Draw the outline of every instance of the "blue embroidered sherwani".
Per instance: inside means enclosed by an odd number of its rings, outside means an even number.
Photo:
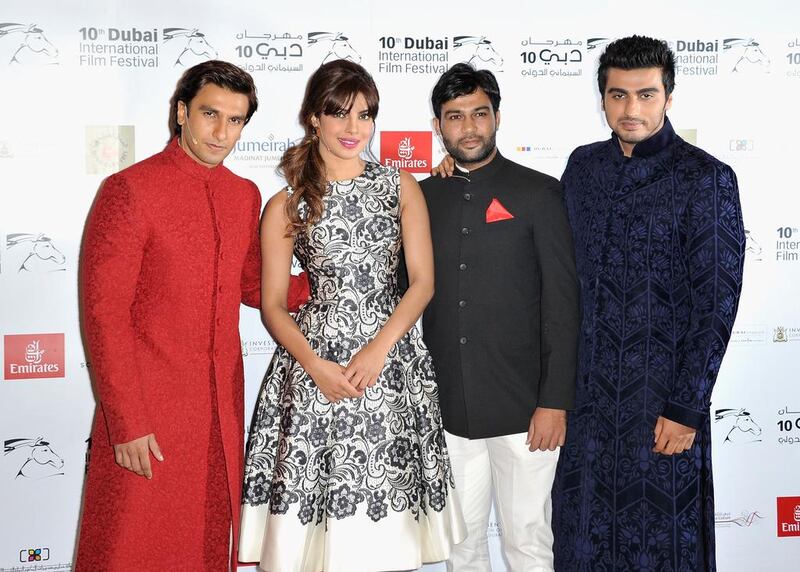
[[[668,121],[652,138],[635,145],[632,158],[623,157],[617,138],[577,148],[570,158],[562,181],[574,236],[583,312],[579,354],[576,411],[569,413],[566,444],[562,449],[553,494],[556,571],[653,571],[688,572],[714,570],[714,519],[709,408],[712,389],[731,333],[741,290],[745,240],[736,177],[731,168],[677,136]],[[691,450],[671,457],[652,452],[656,419],[660,415],[698,430]]]

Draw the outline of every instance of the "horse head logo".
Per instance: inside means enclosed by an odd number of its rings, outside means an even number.
[[[207,60],[216,58],[218,55],[218,51],[209,44],[204,34],[196,28],[191,29],[183,28],[164,28],[163,33],[164,43],[171,42],[180,46],[180,50],[173,65],[176,66],[187,66]]]
[[[309,47],[319,43],[323,48],[327,50],[323,59],[321,65],[337,59],[344,59],[357,63],[361,63],[361,56],[352,46],[349,42],[349,38],[341,33],[337,32],[310,32],[307,37]]]
[[[0,61],[4,61],[8,64],[17,64],[50,65],[57,64],[58,49],[46,38],[44,31],[35,24],[0,23],[0,54],[2,54]]]
[[[503,59],[500,55],[494,48],[491,41],[484,36],[456,36],[452,39],[454,48],[465,48],[470,55],[466,62],[482,69],[487,69],[491,71],[502,71]]]
[[[752,234],[749,230],[745,230],[746,245],[745,252],[751,254],[755,256],[761,255],[763,251],[762,247],[760,245],[752,235]]]
[[[733,72],[741,72],[757,68],[768,73],[770,64],[770,60],[762,50],[759,43],[752,38],[728,38],[723,41],[723,49],[727,51],[735,48],[739,48],[738,57],[732,69]]]
[[[760,426],[754,421],[750,413],[743,409],[719,409],[715,411],[715,423],[728,423],[730,426],[725,436],[724,443],[742,443],[759,442],[763,440],[760,437],[762,430]]]
[[[49,442],[45,441],[41,436],[35,439],[13,439],[4,441],[4,456],[20,451],[26,453],[25,458],[16,474],[15,479],[20,478],[40,479],[65,474],[62,470],[64,461],[52,448]]]
[[[17,269],[17,273],[43,271],[53,272],[58,271],[64,271],[65,257],[63,253],[57,249],[50,238],[43,234],[16,233],[7,235],[6,245],[8,249],[20,246],[29,246],[28,252]]]
[[[592,38],[588,38],[587,43],[587,50],[593,50],[605,45],[611,42],[611,38],[599,37],[594,37]]]

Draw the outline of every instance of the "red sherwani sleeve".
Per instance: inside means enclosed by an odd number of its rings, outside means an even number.
[[[106,420],[110,443],[116,444],[124,443],[148,434],[153,431],[149,418],[147,404],[143,396],[141,380],[134,349],[136,333],[133,326],[131,308],[135,298],[142,260],[147,244],[148,233],[146,220],[124,178],[115,174],[106,180],[88,217],[82,248],[80,268],[81,287],[80,294],[84,332],[95,389]]]
[[[257,187],[253,184],[253,191],[255,195],[253,211],[249,224],[250,232],[250,241],[245,260],[243,265],[241,283],[242,295],[242,302],[247,305],[256,308],[260,308],[260,290],[261,268],[261,259],[259,230],[259,217],[261,209],[261,198]]]

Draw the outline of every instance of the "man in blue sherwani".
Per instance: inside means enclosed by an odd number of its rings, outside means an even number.
[[[555,569],[567,572],[628,570],[687,571],[715,570],[713,493],[709,412],[711,392],[731,333],[741,291],[745,241],[736,177],[730,167],[678,137],[665,114],[671,105],[674,82],[674,56],[664,41],[634,36],[611,42],[600,59],[598,81],[606,119],[613,132],[611,139],[580,147],[572,153],[562,180],[575,245],[583,314],[579,353],[576,410],[568,418],[566,444],[561,453],[553,492]]]

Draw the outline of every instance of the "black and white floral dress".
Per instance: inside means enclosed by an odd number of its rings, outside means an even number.
[[[299,364],[283,347],[278,346],[261,388],[250,433],[246,457],[239,559],[247,562],[260,561],[262,569],[271,572],[367,572],[416,569],[424,563],[447,559],[452,545],[464,539],[465,529],[456,496],[444,437],[432,360],[415,326],[390,351],[377,384],[367,389],[362,398],[329,403]],[[309,275],[312,298],[297,314],[297,323],[312,347],[322,358],[344,365],[375,336],[398,304],[397,273],[401,244],[399,171],[368,162],[363,173],[354,179],[331,183],[324,199],[323,219],[296,238],[294,253]]]

